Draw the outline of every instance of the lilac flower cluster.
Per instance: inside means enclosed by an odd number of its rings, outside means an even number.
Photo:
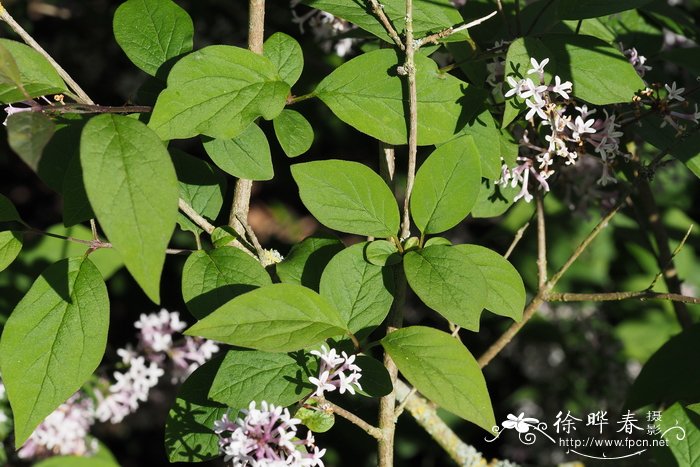
[[[354,364],[355,359],[355,355],[348,356],[344,351],[339,356],[334,348],[329,350],[324,344],[319,351],[310,351],[312,355],[319,357],[319,378],[311,377],[308,380],[317,387],[314,396],[318,397],[322,397],[325,392],[331,392],[338,389],[341,394],[346,391],[354,395],[357,389],[362,390],[359,380],[361,377],[361,368]]]
[[[97,450],[97,441],[89,436],[90,427],[95,423],[94,404],[91,400],[79,391],[49,415],[35,430],[18,452],[18,456],[23,459],[39,459],[57,455],[74,455],[81,456],[94,454]]]
[[[234,467],[292,466],[299,467],[323,467],[322,457],[327,450],[319,450],[310,431],[305,439],[299,439],[297,433],[301,420],[291,417],[289,410],[262,401],[259,410],[253,400],[248,408],[240,411],[240,416],[233,421],[226,415],[214,422],[214,432],[219,435],[219,445],[225,461],[231,462]]]
[[[158,313],[142,314],[134,326],[139,330],[136,350],[128,346],[117,351],[124,365],[128,366],[127,371],[114,373],[115,383],[110,386],[106,397],[96,390],[97,403],[96,416],[101,421],[120,422],[128,415],[136,411],[141,402],[145,402],[151,389],[157,385],[160,377],[164,375],[167,369],[172,376],[173,384],[182,381],[198,367],[212,357],[219,349],[214,342],[196,337],[186,336],[175,343],[173,336],[186,328],[186,323],[180,320],[179,313],[163,309]]]
[[[507,98],[517,97],[524,100],[528,110],[525,117],[531,124],[530,130],[525,129],[520,136],[521,153],[517,159],[518,165],[511,169],[505,163],[502,167],[502,175],[498,182],[501,186],[522,187],[520,192],[515,196],[514,202],[522,198],[529,203],[534,197],[529,191],[530,177],[534,179],[542,190],[549,191],[550,187],[547,181],[555,172],[557,161],[565,166],[575,165],[580,155],[587,152],[586,142],[600,158],[603,168],[598,183],[602,185],[617,181],[611,175],[610,166],[617,155],[621,154],[620,145],[621,132],[615,116],[603,111],[604,117],[592,117],[598,110],[588,110],[586,104],[580,107],[574,106],[575,113],[569,112],[571,100],[572,83],[554,75],[554,84],[545,85],[544,69],[550,60],[546,58],[540,62],[532,57],[531,62],[532,68],[527,71],[528,77],[518,80],[511,76],[506,77],[511,89],[503,95]],[[540,133],[530,131],[548,128],[542,143],[531,140],[531,133],[537,137]],[[537,83],[530,78],[531,73],[537,77]]]
[[[136,411],[141,404],[147,400],[150,392],[164,374],[171,373],[173,382],[182,381],[193,371],[212,357],[219,347],[211,341],[187,336],[176,341],[173,336],[185,329],[186,323],[181,321],[177,312],[169,312],[163,309],[158,313],[142,314],[134,326],[139,330],[137,348],[128,347],[116,350],[125,369],[113,373],[114,381],[106,390],[106,394],[99,388],[94,388],[95,400],[91,399],[84,392],[79,391],[52,413],[40,424],[17,454],[24,459],[34,459],[57,455],[90,455],[95,453],[98,444],[89,435],[90,429],[97,421],[119,423],[128,415]]]

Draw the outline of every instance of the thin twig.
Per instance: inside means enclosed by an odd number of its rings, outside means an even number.
[[[178,205],[180,210],[190,219],[197,225],[210,235],[215,230],[215,226],[210,223],[203,217],[196,212],[186,201],[179,197]]]
[[[108,106],[94,105],[77,103],[75,104],[70,103],[62,105],[33,105],[29,111],[36,112],[62,114],[70,113],[73,114],[92,114],[115,113],[148,113],[152,112],[152,106]]]
[[[688,229],[686,233],[679,244],[672,252],[671,257],[673,259],[678,255],[684,246],[691,233],[694,226],[691,224]],[[651,283],[647,288],[648,291],[652,290],[658,281],[663,275],[663,268],[657,274],[654,278]],[[668,265],[665,266],[668,267]]]
[[[644,220],[648,225],[655,240],[658,252],[657,257],[657,262],[661,271],[669,292],[675,294],[681,294],[681,281],[674,263],[674,258],[670,248],[668,234],[662,220],[649,182],[645,179],[640,179],[638,185],[638,196],[640,207],[644,213]],[[679,301],[673,301],[672,304],[678,321],[682,328],[686,329],[692,326],[693,322],[687,309],[684,303]]]
[[[402,69],[404,74],[407,76],[409,100],[409,117],[408,126],[409,130],[408,139],[408,164],[406,188],[403,211],[403,218],[401,230],[401,238],[406,238],[410,236],[410,200],[415,180],[416,171],[418,128],[418,114],[417,91],[415,60],[416,47],[414,46],[413,25],[413,7],[412,0],[406,0],[406,59]]]
[[[562,302],[575,302],[588,301],[593,302],[616,301],[620,301],[628,299],[638,299],[643,301],[651,299],[664,300],[683,303],[700,304],[700,298],[693,297],[672,293],[662,293],[647,291],[616,292],[600,293],[550,293],[547,297],[547,301]]]
[[[368,434],[378,440],[382,438],[382,430],[370,424],[354,414],[331,402],[324,399],[319,405],[326,407],[332,411],[332,412],[354,424],[363,430]]]
[[[384,12],[383,7],[377,0],[369,0],[371,7],[372,11],[386,30],[390,37],[400,50],[405,50],[405,46],[402,42],[396,30],[391,23],[391,22]]]
[[[81,103],[93,105],[94,103],[86,93],[82,89],[62,67],[39,45],[37,41],[18,24],[0,2],[0,18],[8,24],[12,30],[16,33],[31,47],[47,59],[52,66],[78,97]]]
[[[497,10],[483,17],[462,25],[455,27],[450,27],[436,33],[429,35],[417,40],[415,46],[416,50],[426,43],[436,43],[440,40],[481,24],[499,13]]]
[[[44,231],[31,227],[27,226],[29,232],[36,234],[67,241],[87,246],[90,250],[107,249],[114,248],[112,244],[109,242],[102,241],[98,239],[90,240],[79,239],[74,237],[62,235]],[[192,250],[182,249],[174,249],[168,248],[166,250],[166,254],[177,255],[192,253]]]
[[[505,259],[508,259],[522,238],[525,232],[531,223],[529,221],[521,227],[516,233],[513,240],[504,255],[503,255]]]
[[[238,216],[237,219],[241,224],[244,228],[249,240],[255,249],[257,254],[258,258],[262,260],[264,254],[264,250],[259,242],[257,237],[252,228],[248,223],[246,219],[241,216]]]
[[[615,216],[626,202],[626,196],[622,196],[616,206],[602,218],[599,222],[575,250],[560,269],[539,289],[524,311],[522,320],[511,325],[482,355],[477,361],[482,369],[506,347],[525,324],[532,318],[539,308],[546,300],[549,293],[583,252],[608,224],[611,219]]]
[[[538,286],[541,290],[545,285],[547,281],[547,265],[546,242],[546,237],[545,220],[543,194],[539,191],[536,196],[537,237],[537,255],[538,277]]]

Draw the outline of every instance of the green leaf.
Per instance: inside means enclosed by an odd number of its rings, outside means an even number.
[[[481,312],[487,301],[488,294],[486,281],[478,266],[469,258],[467,254],[452,246],[434,245],[419,251],[411,251],[404,256],[404,268],[407,280],[412,289],[425,304],[439,313],[451,322],[469,330],[478,331]]]
[[[226,178],[219,172],[215,170],[206,162],[176,149],[169,150],[176,172],[179,183],[179,196],[184,200],[198,213],[211,222],[215,221],[223,204],[223,197],[226,191]],[[187,230],[197,234],[203,230],[183,214],[179,212],[177,222],[183,230]]]
[[[452,242],[449,240],[445,238],[441,237],[432,237],[425,241],[424,247],[426,248],[430,246],[436,245],[451,246]]]
[[[79,149],[77,146],[69,161],[64,174],[63,182],[61,191],[63,195],[64,207],[63,218],[63,222],[66,227],[79,224],[95,217],[94,213],[87,196],[80,156]],[[79,138],[76,143],[79,147]]]
[[[216,357],[195,370],[182,385],[179,390],[175,401],[169,412],[165,425],[165,446],[170,462],[199,462],[219,457],[220,453],[218,442],[219,438],[213,431],[214,422],[222,418],[229,410],[225,405],[212,401],[207,398],[208,391],[221,364],[222,358]]]
[[[132,118],[105,114],[92,118],[84,128],[81,139],[80,154],[86,191],[92,207],[103,229],[113,246],[121,256],[128,270],[152,301],[159,302],[159,284],[165,258],[165,251],[177,220],[178,186],[176,174],[169,154],[157,136],[142,123]]]
[[[246,408],[251,401],[264,401],[281,406],[290,406],[309,394],[314,388],[308,381],[308,374],[317,374],[316,361],[300,352],[291,354],[250,351],[231,350],[226,353],[209,390],[208,398],[234,408]]]
[[[394,50],[384,49],[363,54],[343,64],[324,79],[314,92],[333,112],[339,119],[360,131],[389,144],[407,144],[407,118],[408,98],[405,92],[405,79],[397,76],[396,67],[404,61]],[[462,103],[468,84],[450,75],[440,72],[435,61],[421,55],[416,55],[416,71],[418,110],[418,145],[438,144],[449,140],[464,124],[464,109]]]
[[[382,397],[388,394],[392,391],[393,387],[390,376],[384,365],[379,361],[367,355],[358,355],[354,363],[362,369],[362,375],[361,380],[362,390],[358,390],[359,393],[372,397]]]
[[[298,409],[294,415],[294,418],[300,419],[302,424],[307,427],[311,431],[317,433],[323,433],[329,431],[334,426],[335,420],[335,415],[332,411],[328,411],[318,408],[308,408],[303,406]]]
[[[288,84],[281,80],[274,65],[269,59],[242,48],[220,45],[213,45],[194,52],[179,60],[168,75],[167,88],[159,95],[148,125],[164,140],[189,138],[201,134],[216,138],[235,138],[259,116],[269,120],[277,116],[284,108],[290,89]]]
[[[676,461],[676,465],[681,466],[694,466],[700,464],[700,414],[695,410],[690,407],[686,408],[679,403],[676,403],[662,412],[660,420],[656,422],[656,426],[661,430],[660,437],[666,441],[667,445]]]
[[[613,2],[606,0],[588,0],[584,1],[578,0],[559,0],[558,7],[560,19],[575,20],[605,16],[624,11],[636,9],[651,2],[653,0],[617,0]]]
[[[365,165],[355,162],[336,160],[326,160],[293,165],[291,169],[293,177],[298,185],[302,202],[317,219],[327,227],[344,232],[377,237],[387,237],[396,235],[400,223],[398,207],[391,191],[381,177]]]
[[[14,85],[21,89],[22,87],[20,71],[10,51],[0,43],[0,84],[5,84]]]
[[[34,246],[22,252],[22,259],[25,264],[35,267],[45,264],[51,264],[65,258],[85,255],[88,249],[88,245],[71,242],[49,236],[43,236]],[[117,252],[110,248],[102,248],[90,253],[90,259],[100,272],[105,281],[124,265]],[[47,233],[84,240],[92,240],[92,233],[90,229],[82,225],[77,225],[67,228],[60,224],[56,224],[47,228]]]
[[[12,150],[28,165],[37,173],[38,167],[45,147],[51,139],[55,131],[55,124],[45,115],[41,113],[29,112],[22,112],[10,116],[7,121],[8,143]]]
[[[320,284],[320,294],[339,311],[343,321],[348,323],[349,330],[354,333],[368,334],[382,322],[389,312],[393,301],[394,285],[394,276],[392,268],[385,268],[371,264],[365,260],[364,251],[366,243],[360,243],[347,248],[333,257],[324,270]]]
[[[0,225],[14,221],[18,222],[22,222],[18,212],[12,203],[8,198],[1,194],[0,195]]]
[[[505,258],[494,251],[478,245],[457,245],[453,247],[467,254],[470,260],[478,266],[485,278],[488,290],[488,297],[485,304],[485,308],[498,315],[509,317],[516,321],[521,321],[526,299],[525,288],[521,277],[517,270]]]
[[[14,83],[0,82],[0,103],[10,103],[23,101],[33,97],[61,93],[66,91],[66,86],[56,71],[44,57],[27,45],[6,39],[0,39],[0,44],[13,58],[19,73],[21,87]],[[6,68],[5,73],[9,72]],[[9,73],[13,74],[11,69]]]
[[[475,204],[471,212],[472,217],[477,218],[487,218],[500,216],[506,212],[513,204],[513,199],[521,189],[518,186],[514,187],[508,185],[504,188],[492,180],[482,179],[479,195]]]
[[[277,69],[279,76],[291,87],[296,83],[301,75],[304,65],[303,51],[298,42],[292,37],[281,32],[277,32],[268,38],[264,43],[264,56],[270,59]]]
[[[384,348],[394,361],[405,378],[425,396],[445,409],[473,423],[490,432],[492,427],[496,424],[489,395],[481,369],[471,353],[456,339],[450,335],[432,328],[417,326],[411,326],[388,334],[381,342]]]
[[[695,401],[700,400],[700,359],[687,357],[697,353],[697,346],[700,339],[700,323],[673,337],[656,352],[645,364],[629,391],[626,404],[629,408],[634,409],[654,403],[659,403],[667,405],[677,401]]]
[[[233,298],[256,288],[272,284],[269,274],[257,260],[237,248],[226,246],[209,251],[200,250],[191,254],[186,261],[182,275],[182,293],[188,309],[193,315],[199,319],[203,318]]]
[[[291,284],[275,284],[270,286],[259,288],[239,296],[228,302],[187,330],[186,335],[201,336],[228,344],[272,352],[291,352],[320,343],[327,338],[347,333],[347,328],[338,312],[323,298],[309,289]]]
[[[150,75],[155,76],[161,66],[170,59],[191,51],[193,47],[193,40],[194,28],[192,20],[186,11],[170,0],[128,0],[120,5],[114,15],[113,28],[116,41],[131,61],[138,67]]]
[[[23,242],[23,238],[19,233],[12,231],[2,231],[0,234],[0,271],[2,271],[8,267],[17,257],[22,250]]]
[[[215,164],[224,171],[238,178],[263,181],[272,179],[274,172],[268,140],[263,131],[255,123],[251,123],[243,132],[233,139],[212,139],[204,138],[203,143],[205,150]]]
[[[283,150],[288,157],[296,157],[308,151],[312,144],[314,139],[314,134],[313,129],[308,121],[298,112],[291,110],[285,109],[273,121],[274,130],[278,140]]]
[[[303,0],[302,3],[327,12],[344,19],[388,42],[393,42],[384,28],[372,12],[368,2],[361,0]],[[413,25],[415,36],[420,37],[430,32],[437,32],[448,27],[458,25],[464,21],[458,11],[449,0],[414,0],[413,5]],[[405,0],[382,0],[381,4],[383,10],[399,33],[403,33],[405,22]]]
[[[370,263],[377,266],[389,266],[397,264],[401,262],[402,258],[398,250],[396,245],[392,242],[385,240],[376,240],[367,243],[364,250],[365,259]]]
[[[448,230],[456,225],[466,217],[477,199],[480,188],[481,175],[479,153],[471,136],[466,136],[451,141],[437,148],[426,160],[417,172],[413,191],[410,202],[411,215],[418,228],[425,234],[435,234]]]
[[[15,419],[15,443],[17,447],[21,446],[43,419],[74,393],[89,378],[100,362],[105,351],[109,319],[109,302],[106,287],[99,272],[89,259],[81,257],[62,260],[46,269],[19,303],[5,325],[0,343],[2,375]],[[26,345],[31,342],[42,345]]]
[[[322,273],[331,258],[344,249],[344,245],[338,238],[331,236],[312,236],[293,246],[289,253],[281,262],[276,265],[276,273],[282,282],[302,285],[318,292]]]
[[[474,144],[479,156],[482,177],[490,179],[497,179],[501,177],[502,155],[502,149],[499,145],[495,145],[494,142],[502,138],[502,135],[488,109],[480,114],[467,126],[459,134],[471,135]],[[511,166],[515,161],[515,153],[512,157],[505,156],[504,159]]]

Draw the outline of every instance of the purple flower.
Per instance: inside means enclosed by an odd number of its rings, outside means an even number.
[[[331,392],[338,389],[341,394],[346,391],[354,395],[357,388],[362,390],[359,380],[361,377],[361,368],[354,364],[355,359],[355,355],[348,356],[344,351],[339,356],[334,348],[329,350],[324,344],[319,351],[310,351],[312,355],[319,357],[319,378],[311,377],[308,380],[318,388],[314,394],[317,397],[322,397],[325,392]]]
[[[233,421],[226,415],[214,423],[214,431],[220,436],[219,445],[225,461],[231,462],[234,467],[280,466],[323,467],[322,457],[325,453],[325,449],[319,450],[310,431],[305,439],[298,439],[297,430],[302,421],[291,417],[289,410],[263,401],[258,409],[254,400],[248,408],[240,411],[240,416]]]

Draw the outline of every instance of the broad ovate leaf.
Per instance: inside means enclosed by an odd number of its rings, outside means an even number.
[[[234,138],[228,139],[219,139],[203,138],[203,145],[205,150],[215,164],[223,171],[238,178],[261,181],[273,179],[274,169],[272,164],[270,147],[266,136],[256,123],[251,123],[244,131]]]
[[[274,64],[267,58],[242,48],[222,45],[213,45],[191,53],[178,61],[168,75],[167,88],[159,95],[148,125],[164,140],[189,138],[200,134],[216,138],[233,138],[237,136],[259,117],[269,120],[277,116],[284,107],[291,88],[280,77]]]
[[[382,322],[389,312],[393,302],[394,284],[393,268],[377,266],[368,262],[364,257],[365,243],[360,243],[352,246],[335,255],[324,269],[320,284],[320,294],[325,298],[339,311],[351,332],[356,333],[364,330],[363,334],[368,334]]]
[[[521,277],[517,270],[505,258],[494,251],[478,245],[465,245],[454,246],[458,250],[464,252],[472,262],[478,266],[486,281],[488,292],[485,308],[494,313],[502,316],[509,317],[516,321],[521,321],[526,299],[524,284]]]
[[[80,157],[87,196],[101,226],[113,246],[121,256],[128,270],[152,301],[159,302],[159,284],[165,258],[165,252],[176,223],[179,188],[175,170],[168,152],[156,134],[142,123],[135,119],[122,116],[105,114],[91,119],[84,128],[81,139]]]
[[[274,130],[277,138],[283,150],[288,157],[296,157],[308,151],[312,144],[314,139],[314,133],[311,125],[302,114],[292,110],[285,109],[273,121]]]
[[[434,245],[421,250],[408,252],[404,257],[404,269],[407,280],[412,289],[424,303],[450,321],[468,330],[478,331],[481,313],[487,301],[488,293],[486,280],[479,267],[470,259],[466,253],[452,246]]]
[[[403,62],[403,58],[391,49],[382,49],[363,54],[343,64],[320,82],[314,93],[328,106],[339,119],[363,133],[390,144],[407,144],[408,101],[405,80],[397,74],[396,68]],[[415,55],[416,65],[418,128],[418,145],[439,144],[452,138],[463,126],[464,109],[462,103],[468,84],[450,75],[439,71],[436,62],[422,55]]]
[[[10,103],[23,101],[35,97],[65,92],[67,89],[63,81],[50,63],[41,55],[30,47],[22,43],[6,39],[0,39],[0,45],[5,51],[4,55],[10,54],[19,72],[19,83],[15,83],[16,76],[13,70],[5,68],[5,75],[9,73],[11,80],[0,80],[0,103]]]
[[[22,235],[14,231],[0,231],[0,271],[2,271],[8,267],[18,256],[22,249],[23,243],[23,239]]]
[[[277,31],[264,42],[264,55],[275,65],[282,80],[286,82],[290,87],[294,85],[301,75],[304,65],[303,52],[299,43],[293,37]]]
[[[185,334],[204,337],[237,346],[272,352],[291,352],[318,344],[330,337],[347,334],[347,327],[338,311],[323,298],[313,291],[301,286],[289,284],[276,284],[256,289],[239,296],[228,302],[188,329]]]
[[[55,125],[52,120],[42,113],[28,112],[21,112],[10,116],[7,121],[8,143],[12,150],[30,167],[37,173],[44,149],[51,139],[55,131]]]
[[[114,35],[117,42],[124,52],[135,65],[150,75],[155,76],[161,66],[170,59],[191,51],[193,47],[194,26],[192,20],[185,10],[170,0],[127,0],[118,7],[114,15],[113,24]]]
[[[226,354],[209,389],[208,398],[234,408],[246,408],[251,401],[263,401],[280,406],[288,406],[298,401],[310,393],[314,387],[309,383],[307,371],[317,373],[317,361],[302,352],[288,353],[276,353],[257,351],[230,350]]]
[[[100,273],[88,258],[81,257],[61,260],[45,270],[18,304],[5,325],[0,343],[0,361],[3,379],[14,415],[15,425],[15,445],[21,446],[43,419],[64,402],[88,379],[101,361],[106,345],[109,322],[109,302],[106,287]]]
[[[476,201],[480,190],[481,174],[479,152],[471,136],[464,136],[443,144],[431,154],[421,166],[416,175],[415,183],[410,203],[411,214],[418,228],[425,234],[437,234],[452,228],[466,217]]]
[[[344,232],[377,237],[387,237],[396,235],[400,223],[398,207],[392,192],[379,175],[366,166],[356,162],[337,160],[326,160],[292,165],[292,174],[298,186],[302,202],[320,222],[330,228]]]
[[[329,261],[339,252],[345,248],[342,242],[334,236],[326,236],[317,235],[306,238],[294,246],[281,262],[276,265],[276,274],[282,282],[302,285],[318,292],[322,273]]]
[[[233,298],[256,288],[272,284],[269,274],[258,261],[238,248],[225,246],[209,251],[200,250],[191,254],[186,261],[182,275],[182,294],[188,309],[197,318],[203,318]]]
[[[492,427],[496,424],[488,390],[481,370],[476,360],[460,341],[448,334],[432,328],[417,326],[411,326],[391,333],[382,339],[381,344],[395,363],[402,375],[422,394],[443,408],[469,421],[490,432]]]

